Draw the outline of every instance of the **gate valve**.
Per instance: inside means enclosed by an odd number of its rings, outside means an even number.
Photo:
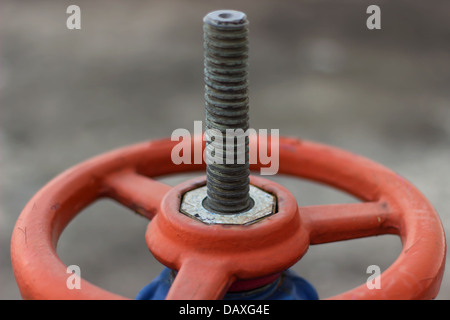
[[[445,235],[439,217],[427,199],[411,184],[396,173],[366,158],[327,145],[280,136],[277,144],[262,143],[263,136],[248,136],[248,90],[247,86],[248,22],[245,13],[229,10],[211,12],[204,17],[206,136],[195,136],[191,143],[191,151],[200,143],[207,159],[200,164],[174,164],[171,157],[176,142],[166,139],[140,143],[103,154],[70,168],[45,185],[26,205],[17,221],[12,235],[11,252],[13,269],[22,297],[26,299],[121,299],[125,297],[104,290],[81,278],[81,289],[71,290],[67,287],[67,268],[57,255],[56,246],[63,229],[84,208],[103,197],[111,198],[150,220],[145,236],[150,252],[167,268],[158,279],[140,292],[137,298],[202,299],[242,298],[250,292],[254,298],[318,298],[315,289],[288,269],[303,257],[310,245],[387,234],[397,234],[402,240],[402,251],[394,263],[381,274],[383,285],[379,290],[370,290],[365,284],[335,296],[331,299],[433,299],[438,293],[444,272],[446,249]],[[250,171],[264,168],[261,162],[249,164],[248,149],[267,147],[267,153],[279,152],[279,173],[320,182],[347,192],[360,199],[362,203],[307,206],[299,206],[291,192],[279,184],[259,176],[250,176]],[[206,169],[207,174],[172,187],[152,178],[165,175]],[[229,129],[244,133],[233,140],[232,148],[226,149],[212,132],[224,133]],[[268,291],[274,292],[283,285],[290,290],[301,288],[301,292],[268,296]],[[211,160],[218,157],[240,161],[219,163]]]

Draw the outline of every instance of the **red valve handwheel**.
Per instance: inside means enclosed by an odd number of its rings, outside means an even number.
[[[123,299],[82,279],[80,289],[68,289],[66,282],[68,277],[67,268],[57,255],[56,246],[63,229],[86,206],[103,197],[112,198],[151,220],[145,237],[150,249],[157,259],[178,272],[167,299],[220,299],[233,282],[269,276],[288,268],[304,255],[309,245],[386,234],[397,234],[401,238],[403,249],[396,261],[381,274],[382,288],[369,290],[365,284],[331,298],[334,299],[433,299],[438,293],[444,272],[446,248],[444,232],[438,215],[424,196],[411,184],[395,173],[367,159],[329,146],[288,138],[280,138],[280,160],[279,173],[310,179],[341,189],[361,199],[362,203],[311,206],[298,206],[293,196],[283,187],[266,179],[251,177],[253,184],[277,196],[279,212],[256,223],[246,226],[205,225],[178,212],[181,195],[187,190],[204,183],[204,178],[194,179],[173,188],[150,178],[173,173],[202,170],[206,165],[173,165],[170,152],[176,143],[167,139],[142,143],[107,153],[82,163],[66,171],[48,183],[31,199],[22,212],[13,231],[11,247],[12,264],[21,295],[26,299]],[[261,165],[253,165],[250,169],[258,169]],[[251,145],[256,146],[257,142],[251,139]]]

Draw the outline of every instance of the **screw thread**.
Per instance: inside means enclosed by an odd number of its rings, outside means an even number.
[[[249,126],[248,79],[248,22],[244,13],[230,10],[220,10],[209,13],[204,19],[204,68],[206,118],[207,178],[207,197],[204,202],[204,207],[212,212],[223,214],[233,214],[243,212],[252,207],[253,201],[249,195],[249,177],[248,138],[245,134]],[[234,137],[230,139],[226,138],[227,130],[233,130]],[[208,134],[208,132],[220,132],[220,136]],[[213,162],[214,158],[222,161]]]

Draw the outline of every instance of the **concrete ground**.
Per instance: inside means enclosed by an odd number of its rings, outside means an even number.
[[[202,17],[210,11],[229,8],[245,11],[250,19],[250,74],[251,128],[279,128],[281,134],[325,143],[368,157],[396,171],[417,186],[437,209],[448,235],[450,231],[450,169],[450,26],[448,1],[357,1],[211,1],[6,1],[0,5],[1,41],[0,80],[1,96],[0,125],[1,157],[0,257],[0,299],[21,299],[11,270],[9,246],[13,226],[25,204],[45,183],[67,168],[100,153],[140,141],[169,136],[176,127],[192,131],[194,120],[203,120]],[[147,222],[120,205],[104,199],[87,209],[64,231],[57,250],[65,263],[80,265],[82,276],[97,285],[131,298],[164,268],[148,252],[144,239]],[[365,269],[375,263],[383,271],[395,260],[402,247],[396,236],[380,236],[311,247],[294,269],[315,285],[322,299],[364,283],[368,277]],[[350,202],[357,200],[338,191],[290,177],[273,178],[288,187],[302,205]],[[81,30],[68,30],[66,9],[72,3],[81,7]],[[381,7],[381,30],[368,30],[366,9],[372,3]],[[450,299],[450,279],[447,270],[437,299]],[[166,183],[175,184],[192,175],[163,178]]]

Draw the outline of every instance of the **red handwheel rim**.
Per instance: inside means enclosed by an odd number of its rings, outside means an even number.
[[[338,299],[431,299],[437,296],[444,271],[446,250],[445,235],[439,217],[427,199],[411,184],[390,170],[372,161],[345,151],[316,143],[280,137],[280,173],[311,179],[346,191],[366,202],[358,204],[299,207],[298,211],[311,244],[317,244],[389,233],[399,235],[402,241],[403,249],[396,261],[381,274],[382,289],[370,290],[365,284],[331,298]],[[124,297],[104,290],[85,280],[81,280],[81,289],[69,289],[66,284],[68,276],[67,267],[58,257],[56,247],[60,235],[69,222],[84,208],[102,197],[110,197],[151,220],[159,211],[162,200],[171,188],[150,178],[172,173],[202,170],[205,164],[185,165],[175,165],[171,160],[171,151],[176,143],[166,139],[133,145],[113,151],[84,162],[64,172],[44,186],[27,204],[16,223],[11,239],[11,256],[14,273],[22,296],[26,299],[123,299]],[[253,165],[251,169],[257,169],[261,165]]]
[[[309,218],[310,238],[311,244],[315,244],[385,234],[396,234],[400,236],[403,248],[399,256],[393,264],[381,274],[382,287],[378,289],[371,289],[365,284],[331,298],[332,299],[433,299],[438,294],[445,267],[446,249],[445,233],[438,215],[427,199],[409,182],[394,172],[366,158],[328,146],[293,139],[280,142],[280,148],[285,148],[286,152],[294,152],[298,156],[286,157],[280,164],[280,172],[303,177],[322,182],[348,192],[367,202],[344,205],[316,206],[300,209],[300,213]],[[361,215],[347,214],[350,210],[361,211]],[[321,206],[324,211],[318,210]]]

